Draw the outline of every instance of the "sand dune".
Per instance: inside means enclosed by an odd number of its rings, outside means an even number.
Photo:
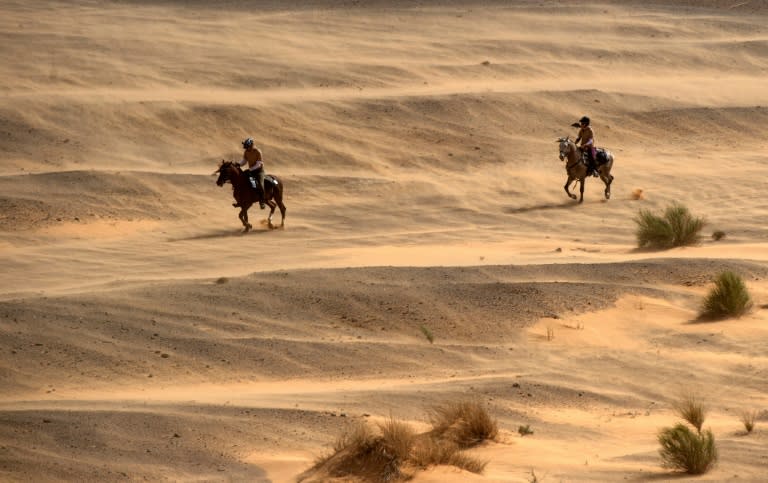
[[[768,209],[763,201],[768,147],[768,26],[766,1],[434,1],[192,2],[119,0],[108,2],[0,2],[0,380],[0,479],[10,481],[294,481],[351,425],[393,417],[424,426],[430,404],[469,398],[480,399],[499,422],[502,436],[469,452],[489,462],[482,476],[440,465],[418,473],[414,481],[604,481],[684,479],[660,467],[656,432],[676,422],[671,403],[685,389],[703,394],[721,454],[718,466],[698,480],[765,480],[768,363],[763,348],[767,335]],[[268,230],[258,206],[249,212],[256,229],[243,236],[228,186],[219,188],[211,175],[222,159],[238,159],[246,136],[255,137],[270,171],[284,179],[288,211],[284,230]],[[570,124],[586,113],[592,117],[598,141],[616,156],[611,200],[605,201],[601,181],[588,178],[583,205],[573,203],[562,190],[565,174],[554,140],[577,134]],[[659,210],[677,201],[708,221],[700,245],[659,252],[636,249],[634,218],[640,209]],[[756,304],[752,312],[737,320],[697,324],[697,314],[715,273],[733,269],[743,276]],[[746,436],[738,416],[747,409],[759,413],[756,432]],[[527,423],[535,434],[523,437],[516,430]],[[727,235],[718,242],[708,236],[718,229]]]

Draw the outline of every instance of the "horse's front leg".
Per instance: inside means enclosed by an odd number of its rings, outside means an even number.
[[[569,176],[564,186],[565,191],[567,194],[571,199],[577,199],[576,195],[570,192],[569,187],[572,182],[574,179],[573,177]]]
[[[580,196],[579,203],[583,203],[584,186],[585,182],[585,178],[582,178],[578,180],[580,184]]]
[[[247,209],[243,208],[242,207],[238,216],[240,219],[244,227],[244,232],[249,232],[252,228],[252,226],[248,221]]]

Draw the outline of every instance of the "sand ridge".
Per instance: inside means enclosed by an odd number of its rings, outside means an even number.
[[[605,481],[682,479],[660,468],[656,431],[675,422],[671,404],[683,388],[703,393],[721,452],[720,465],[697,481],[763,481],[765,472],[768,362],[765,356],[768,255],[764,195],[768,126],[768,31],[764,1],[494,1],[490,0],[257,2],[2,1],[0,24],[0,385],[0,479],[10,481],[294,481],[343,431],[357,423],[394,417],[424,426],[426,408],[437,402],[472,397],[486,404],[503,429],[500,439],[470,452],[489,463],[483,476],[439,466],[417,474],[418,481],[543,481]],[[288,211],[284,230],[268,230],[258,206],[249,211],[256,230],[243,236],[228,186],[216,187],[212,173],[222,159],[239,159],[241,139],[251,135],[265,153],[266,168],[284,179]],[[599,180],[587,179],[584,204],[576,205],[562,191],[565,175],[555,141],[584,113],[592,117],[599,143],[616,155],[612,199],[605,201]],[[708,220],[701,245],[659,252],[636,249],[634,218],[640,209],[659,210],[677,200]],[[696,323],[700,301],[722,269],[741,273],[754,297],[755,310],[738,320]],[[756,433],[745,435],[738,417],[744,410],[760,410]],[[528,424],[535,434],[522,438],[516,428]],[[719,242],[709,237],[717,229],[727,233]]]

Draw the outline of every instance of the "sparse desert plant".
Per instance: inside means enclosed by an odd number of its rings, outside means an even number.
[[[758,412],[753,410],[753,411],[746,410],[741,413],[740,419],[746,430],[748,434],[752,433],[754,429],[755,425],[755,421],[758,415]]]
[[[421,325],[420,328],[421,331],[429,342],[432,344],[434,341],[434,337],[430,329],[423,325]]]
[[[718,241],[725,238],[726,237],[726,233],[721,230],[717,230],[713,232],[711,236],[713,240]]]
[[[700,238],[699,232],[703,229],[705,222],[702,218],[694,217],[684,205],[674,203],[664,210],[663,216],[659,216],[648,210],[641,209],[635,221],[638,226],[636,233],[639,248],[669,249],[673,247],[693,245],[699,242]]]
[[[686,425],[680,423],[670,428],[663,428],[658,435],[658,440],[662,447],[660,453],[662,460],[662,466],[695,475],[705,473],[714,465],[718,457],[717,450],[712,432],[708,430],[701,432],[694,432]]]
[[[481,473],[488,463],[468,455],[460,450],[484,439],[489,439],[497,434],[496,422],[491,420],[482,405],[471,403],[457,403],[443,405],[435,414],[441,414],[440,421],[448,425],[440,430],[419,434],[408,424],[391,418],[375,425],[360,423],[347,430],[337,439],[330,454],[318,458],[313,466],[298,477],[298,481],[324,481],[337,478],[350,478],[356,481],[387,482],[406,481],[412,478],[418,469],[433,465],[451,465],[475,473]],[[484,427],[491,423],[490,430]]]
[[[398,461],[404,461],[408,459],[416,437],[416,431],[409,425],[391,417],[384,422],[378,424],[382,436],[383,444],[389,454],[393,455]]]
[[[329,455],[320,458],[308,473],[314,470],[321,470],[331,477],[340,478],[351,476],[361,477],[369,481],[396,481],[405,477],[401,468],[410,456],[411,447],[415,439],[415,431],[406,424],[391,418],[385,422],[378,425],[378,432],[366,424],[359,424],[341,435],[334,445],[333,452]],[[310,475],[306,473],[298,478],[300,482]]]
[[[704,301],[700,316],[702,319],[717,319],[729,317],[739,317],[749,311],[752,305],[751,298],[745,284],[739,275],[730,271],[726,271],[719,274],[715,280],[715,286],[709,293]]]
[[[547,341],[552,341],[554,338],[554,329],[551,327],[547,327],[546,330],[546,337]]]
[[[692,393],[685,393],[680,396],[679,400],[674,403],[674,408],[679,416],[684,420],[688,422],[700,432],[708,410],[707,409],[699,397]]]
[[[411,463],[419,467],[424,468],[435,465],[450,465],[475,473],[481,473],[487,465],[487,461],[483,461],[465,454],[454,443],[436,440],[430,435],[425,435],[425,437],[421,438],[414,447],[411,457]]]
[[[477,401],[462,401],[460,402],[451,402],[434,406],[428,411],[428,416],[433,428],[431,433],[435,438],[453,442],[460,448],[466,448],[474,446],[486,440],[494,440],[498,434],[498,422],[491,417],[484,405]]]
[[[530,435],[534,434],[534,431],[530,429],[530,425],[520,425],[518,428],[518,433],[522,436]]]

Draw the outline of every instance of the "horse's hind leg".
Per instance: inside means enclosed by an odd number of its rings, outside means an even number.
[[[280,209],[281,215],[281,221],[280,228],[284,227],[286,208],[283,202],[283,198],[282,185],[279,190],[276,191],[274,199]]]
[[[605,186],[604,195],[605,195],[605,199],[610,199],[611,195],[611,184],[614,178],[610,173],[605,174],[601,173],[600,172],[600,177],[603,182],[604,182]]]
[[[282,201],[282,199],[278,200],[278,202],[281,214],[281,227],[284,227],[285,216],[286,212],[286,208]]]
[[[267,220],[268,226],[270,228],[274,228],[272,221],[276,206],[275,202],[271,200],[267,200],[266,203],[269,205],[270,209]]]

